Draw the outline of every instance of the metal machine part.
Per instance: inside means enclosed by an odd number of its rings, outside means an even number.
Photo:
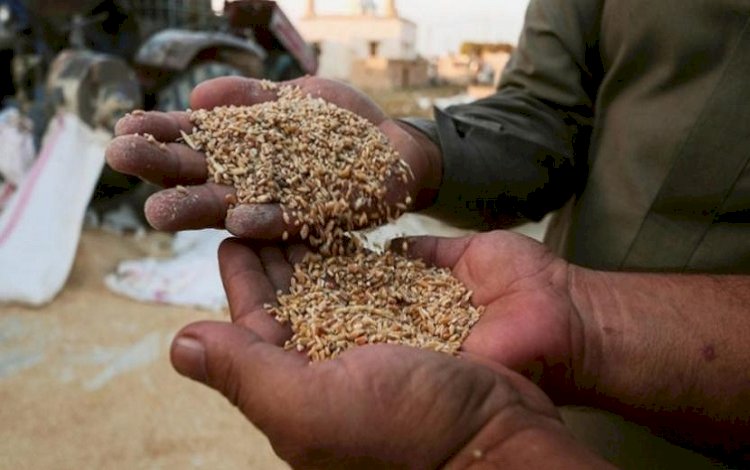
[[[122,59],[85,50],[69,50],[61,53],[51,65],[47,83],[47,92],[60,107],[77,115],[90,126],[112,129],[119,118],[129,112],[142,106],[142,92],[137,78],[133,70]]]
[[[16,33],[14,25],[12,24],[13,18],[13,12],[9,4],[0,4],[0,50],[12,50],[14,47],[14,41],[16,38]]]
[[[137,65],[141,66],[178,71],[186,70],[201,52],[212,49],[217,50],[232,50],[245,53],[256,58],[261,63],[266,57],[266,52],[255,43],[233,35],[222,33],[179,30],[165,30],[149,38],[139,51],[135,59]],[[262,64],[260,70],[254,71],[262,73]]]

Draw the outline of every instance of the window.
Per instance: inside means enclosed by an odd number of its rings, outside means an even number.
[[[369,44],[369,53],[370,57],[374,57],[378,56],[379,51],[380,43],[379,41],[370,41]]]

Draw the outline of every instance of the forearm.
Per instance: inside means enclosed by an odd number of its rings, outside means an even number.
[[[446,466],[447,470],[469,469],[473,470],[502,468],[503,469],[601,469],[613,467],[574,439],[572,435],[561,422],[548,418],[537,416],[522,426],[508,426],[502,415],[490,421]]]
[[[586,168],[574,164],[571,130],[561,119],[559,113],[520,90],[506,89],[485,100],[436,112],[436,122],[407,120],[435,145],[440,154],[441,179],[431,213],[455,225],[484,229],[506,228],[528,220],[539,220],[547,213],[558,208],[572,196],[581,182]]]
[[[584,369],[577,374],[578,387],[591,391],[588,404],[609,409],[651,427],[672,439],[690,443],[708,450],[737,453],[750,442],[750,279],[739,277],[604,273],[575,268],[571,286],[575,302],[587,324]]]
[[[496,94],[473,103],[436,111],[435,122],[427,132],[441,149],[443,160],[443,177],[433,214],[456,225],[486,229],[505,228],[526,220],[540,220],[546,213],[558,209],[582,188],[586,177],[595,99],[601,76],[596,50],[599,43],[601,0],[572,1],[560,0],[531,0],[518,46],[504,72],[500,88]]]

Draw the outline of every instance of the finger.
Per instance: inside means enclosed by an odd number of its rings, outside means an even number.
[[[163,231],[172,231],[191,230],[207,228],[223,228],[230,200],[235,191],[231,187],[212,184],[205,184],[197,186],[164,190],[153,195],[147,200],[145,207],[146,218],[155,229]]]
[[[275,100],[277,96],[276,91],[267,89],[260,80],[238,77],[223,77],[206,81],[198,85],[193,91],[191,97],[191,105],[193,109],[211,109],[222,106],[250,106],[264,102]]]
[[[281,206],[274,204],[248,204],[238,206],[229,211],[226,220],[226,228],[234,235],[241,238],[270,241],[282,239],[285,232],[291,237],[299,233],[300,228],[291,221],[288,225],[284,220]]]
[[[165,187],[170,187],[178,185],[198,185],[206,182],[208,175],[205,157],[201,153],[194,150],[185,145],[177,144],[161,145],[139,135],[128,135],[115,138],[106,149],[106,160],[112,168],[121,173],[137,176],[151,183]]]
[[[293,80],[288,83],[299,87],[304,92],[316,98],[321,98],[326,101],[348,110],[364,118],[377,126],[387,120],[387,115],[374,103],[364,94],[347,84],[339,81],[323,79],[316,77],[307,76]]]
[[[471,242],[472,237],[456,238],[446,238],[426,236],[395,240],[391,244],[393,250],[412,258],[424,260],[429,265],[439,267],[453,268],[458,262],[465,252]],[[407,249],[405,254],[403,252],[404,245]]]
[[[302,383],[311,392],[313,382],[306,377],[312,372],[305,357],[285,352],[280,348],[266,342],[254,332],[229,324],[204,322],[188,326],[179,333],[173,342],[170,354],[172,364],[180,374],[203,383],[220,392],[232,403],[241,409],[244,414],[264,432],[275,435],[280,426],[293,424],[300,409],[299,403],[304,400]],[[280,408],[279,403],[285,404]]]
[[[184,132],[188,134],[192,133],[193,126],[187,113],[183,112],[172,112],[168,113],[154,111],[142,113],[131,113],[122,118],[115,126],[115,135],[120,136],[134,134],[152,134],[159,142],[173,142],[181,138],[181,133]]]
[[[290,330],[277,322],[265,309],[265,304],[274,304],[276,300],[276,289],[269,278],[261,260],[246,242],[234,239],[229,239],[222,244],[219,251],[219,260],[222,280],[229,300],[230,309],[233,321],[254,331],[267,341],[273,344],[283,344],[291,335]]]
[[[260,247],[258,254],[261,262],[271,284],[275,292],[279,292],[288,293],[293,273],[293,268],[287,259],[282,249],[277,246],[269,246]]]

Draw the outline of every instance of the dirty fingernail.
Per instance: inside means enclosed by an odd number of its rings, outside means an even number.
[[[199,382],[207,382],[207,377],[205,351],[204,345],[197,340],[189,337],[180,337],[175,340],[172,353],[173,364],[176,370],[181,374]]]

